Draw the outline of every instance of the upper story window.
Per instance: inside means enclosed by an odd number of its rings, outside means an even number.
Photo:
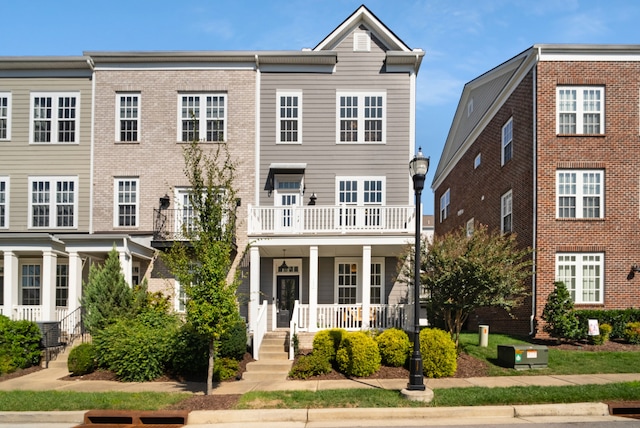
[[[510,190],[501,196],[501,233],[509,233],[513,231],[512,222],[512,191]]]
[[[11,93],[0,92],[0,140],[11,140]]]
[[[604,253],[558,253],[556,256],[556,281],[560,281],[564,283],[571,296],[572,300],[577,304],[586,303],[603,303],[603,287],[604,257]]]
[[[32,143],[78,143],[78,116],[80,96],[76,93],[31,93],[31,127],[30,134]]]
[[[510,118],[507,122],[502,128],[501,147],[501,165],[505,165],[512,158],[513,152],[513,118]]]
[[[119,227],[138,227],[139,193],[139,178],[116,178],[114,185],[114,198],[115,202],[114,219],[114,226]]]
[[[600,170],[559,170],[557,173],[556,201],[558,218],[604,218],[603,202],[604,196],[604,171]]]
[[[0,177],[0,229],[8,228],[9,224],[8,215],[9,211],[8,206],[9,182],[9,178]]]
[[[337,139],[339,143],[385,143],[386,109],[386,93],[338,93],[337,95]]]
[[[481,164],[481,153],[477,153],[479,154],[474,158],[474,169],[477,169]]]
[[[440,197],[440,222],[442,223],[445,219],[449,217],[450,207],[450,189],[447,189],[445,193]]]
[[[117,130],[116,141],[125,142],[135,142],[139,141],[140,122],[140,94],[136,93],[128,93],[126,94],[117,94],[117,98],[116,102],[117,108],[117,121],[116,128]]]
[[[29,213],[30,211],[29,224],[29,228],[77,228],[77,203],[78,181],[77,177],[58,177],[54,178],[40,177],[29,177]]]
[[[302,92],[279,92],[277,94],[277,143],[302,143],[301,129],[302,117]]]
[[[604,87],[575,87],[561,86],[557,88],[557,134],[604,134]]]
[[[204,142],[220,142],[225,141],[227,120],[226,117],[226,110],[227,99],[226,94],[181,94],[179,97],[179,117],[180,125],[178,128],[178,141],[185,142],[199,141]]]

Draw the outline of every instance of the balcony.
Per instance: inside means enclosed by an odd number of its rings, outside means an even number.
[[[191,208],[184,208],[180,209],[153,209],[154,221],[154,225],[152,246],[155,248],[166,248],[171,246],[173,242],[178,241],[188,242],[194,235],[197,214],[195,210]],[[231,214],[235,216],[235,212],[224,216],[222,222],[226,226]]]
[[[248,230],[250,236],[269,235],[322,234],[371,233],[390,234],[412,234],[415,230],[415,206],[343,206],[297,206],[275,207],[249,207]]]

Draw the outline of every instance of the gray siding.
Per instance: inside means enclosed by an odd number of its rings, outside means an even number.
[[[261,116],[260,135],[261,154],[260,167],[260,204],[269,206],[274,202],[263,189],[271,163],[301,162],[308,163],[305,175],[306,199],[314,191],[318,197],[318,205],[335,205],[335,176],[360,176],[373,175],[386,177],[386,205],[407,205],[410,182],[408,171],[408,154],[413,150],[410,146],[410,80],[408,75],[403,73],[386,73],[384,68],[385,52],[378,44],[373,43],[371,52],[352,52],[353,35],[349,35],[337,48],[339,56],[335,74],[293,73],[262,73],[260,111]],[[386,91],[386,144],[337,144],[336,125],[336,91]],[[302,90],[302,145],[276,144],[276,90]]]
[[[0,176],[8,176],[10,180],[9,207],[10,232],[23,232],[28,230],[28,198],[29,194],[28,179],[35,176],[70,176],[78,178],[77,200],[77,229],[36,229],[40,231],[76,231],[85,232],[89,230],[91,128],[92,83],[88,73],[87,77],[49,78],[0,78],[0,92],[10,92],[12,97],[11,108],[11,141],[0,141]],[[29,144],[30,96],[31,92],[77,92],[79,96],[79,117],[77,135],[80,143],[66,144]]]

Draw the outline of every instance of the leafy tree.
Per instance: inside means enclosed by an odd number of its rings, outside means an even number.
[[[554,282],[555,289],[549,295],[542,314],[542,318],[547,322],[542,329],[553,337],[561,339],[577,339],[581,334],[579,320],[574,311],[574,305],[569,292],[563,282]]]
[[[240,318],[236,298],[236,291],[239,283],[237,277],[229,278],[232,265],[232,253],[235,237],[235,210],[236,193],[233,183],[235,169],[225,144],[217,144],[212,153],[204,153],[202,146],[194,141],[184,149],[185,173],[191,186],[189,199],[194,215],[193,222],[184,225],[182,232],[187,239],[184,243],[176,242],[165,255],[165,259],[174,276],[184,288],[187,299],[186,304],[186,316],[197,332],[209,340],[209,357],[207,379],[207,394],[211,394],[213,387],[213,374],[220,347],[220,341],[226,331],[234,326]]]
[[[134,311],[134,292],[125,281],[121,268],[117,251],[114,247],[109,253],[103,266],[91,265],[88,281],[84,286],[80,304],[85,308],[86,314],[84,318],[85,326],[90,333],[94,334],[119,318],[132,316]]]
[[[428,314],[441,320],[457,345],[462,327],[472,311],[482,307],[499,307],[509,312],[521,303],[526,295],[525,281],[532,273],[532,249],[518,247],[515,234],[502,234],[497,231],[491,233],[485,225],[477,225],[472,235],[468,236],[464,226],[445,235],[434,237],[433,242],[424,242],[421,258],[421,282],[427,295],[426,301]]]

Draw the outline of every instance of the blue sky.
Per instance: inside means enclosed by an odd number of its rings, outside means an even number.
[[[264,0],[260,1],[238,0],[101,0],[34,0],[28,1],[0,0],[3,40],[0,44],[0,56],[43,55],[81,55],[83,51],[192,50],[295,50],[315,46],[363,3],[384,23],[411,48],[421,48],[426,52],[418,78],[416,142],[431,159],[431,168],[426,182],[430,184],[464,84],[536,43],[639,44],[640,40],[638,25],[640,2],[633,0],[422,0],[409,1],[399,0]],[[433,213],[434,202],[430,189],[423,191],[423,213]]]

